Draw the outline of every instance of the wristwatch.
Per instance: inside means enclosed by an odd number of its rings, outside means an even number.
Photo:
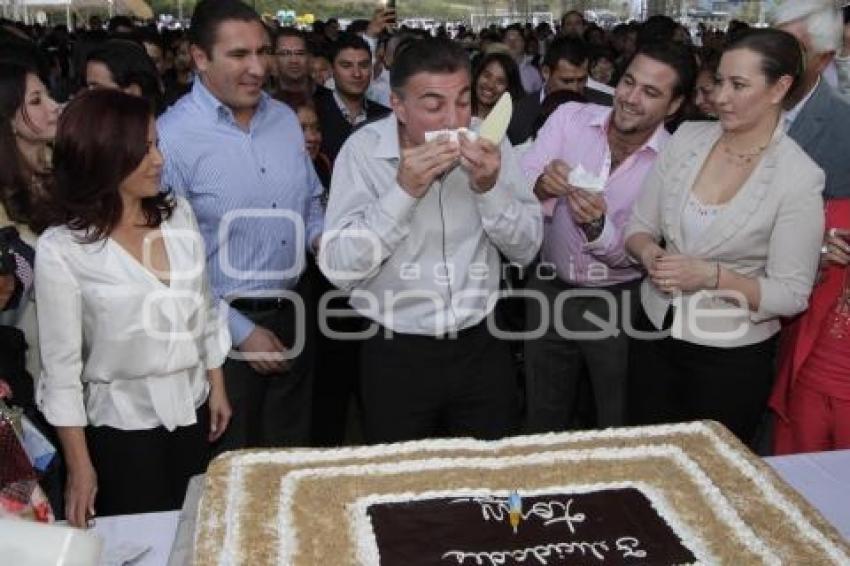
[[[604,229],[605,223],[605,217],[604,215],[589,222],[580,224],[580,227],[585,234],[588,242],[593,242],[600,236]]]

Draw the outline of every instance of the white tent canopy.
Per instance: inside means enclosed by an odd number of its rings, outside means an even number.
[[[3,16],[15,20],[32,21],[38,12],[49,12],[64,11],[70,25],[70,14],[74,12],[98,9],[108,11],[110,15],[115,14],[125,14],[144,19],[153,19],[153,12],[147,3],[143,0],[0,0],[0,10]]]

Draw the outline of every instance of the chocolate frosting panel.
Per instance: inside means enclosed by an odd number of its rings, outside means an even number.
[[[368,509],[383,566],[419,566],[443,564],[531,564],[571,565],[576,564],[667,565],[693,563],[696,558],[654,508],[645,495],[634,487],[575,494],[555,493],[522,498],[522,518],[515,534],[510,522],[507,498],[444,498],[371,505]]]

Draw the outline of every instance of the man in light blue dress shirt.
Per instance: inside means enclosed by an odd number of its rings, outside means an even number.
[[[166,159],[162,184],[191,201],[205,243],[212,290],[228,311],[229,328],[236,349],[224,367],[227,388],[234,411],[233,420],[216,450],[258,446],[304,445],[309,439],[312,364],[310,332],[301,297],[299,279],[305,267],[305,253],[314,253],[323,227],[323,214],[319,199],[322,188],[305,148],[302,132],[294,112],[262,92],[271,53],[271,41],[256,11],[237,0],[202,0],[195,9],[190,30],[191,53],[199,76],[191,90],[158,120],[161,149]]]

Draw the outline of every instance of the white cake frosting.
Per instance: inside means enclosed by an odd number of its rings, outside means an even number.
[[[710,510],[717,514],[722,521],[731,526],[742,544],[761,558],[766,565],[780,565],[781,561],[741,519],[725,497],[696,463],[677,447],[665,445],[559,451],[512,457],[480,458],[441,458],[393,463],[298,469],[283,477],[280,493],[278,521],[280,537],[278,564],[292,564],[298,549],[298,531],[292,520],[291,506],[295,490],[302,479],[371,475],[388,475],[454,468],[498,469],[516,465],[545,464],[587,460],[605,460],[642,459],[648,457],[659,457],[668,459],[689,475],[706,497],[716,505]],[[677,532],[688,547],[697,546],[697,539],[691,534]],[[357,538],[358,551],[368,556],[373,553],[361,551],[360,545],[367,541]]]
[[[793,522],[797,533],[836,564],[850,564],[849,552],[814,526],[807,515],[784,493],[735,447],[703,422],[517,437],[491,442],[468,439],[443,439],[374,446],[319,450],[254,451],[228,456],[223,462],[227,467],[224,495],[226,503],[223,515],[199,515],[199,524],[207,526],[207,532],[220,533],[220,548],[213,562],[223,565],[245,564],[245,536],[240,527],[240,516],[245,508],[249,486],[245,484],[245,471],[257,465],[276,465],[287,466],[277,482],[279,499],[271,509],[277,540],[272,542],[276,556],[273,564],[293,564],[305,533],[300,533],[292,513],[292,503],[301,483],[310,480],[367,476],[376,477],[448,469],[500,469],[521,463],[546,465],[593,460],[641,460],[647,458],[662,458],[684,474],[698,489],[702,498],[713,503],[708,511],[730,529],[741,544],[766,564],[779,564],[783,561],[740,516],[733,501],[712,480],[696,461],[678,446],[658,442],[657,438],[681,435],[696,435],[705,440],[724,466],[748,478],[766,504],[776,509]],[[492,496],[495,491],[472,485],[467,489],[431,489],[418,492],[366,494],[347,504],[354,553],[361,564],[378,564],[379,558],[374,533],[365,510],[373,503],[425,499],[446,495]],[[640,482],[585,482],[534,489],[527,494],[548,492],[579,493],[602,488],[633,487],[645,495],[659,515],[666,521],[700,563],[716,563],[708,544],[684,522],[665,496],[653,486]],[[559,445],[597,442],[619,442],[626,447],[570,448]],[[489,453],[507,449],[534,449],[534,453],[517,456],[494,455]],[[458,452],[468,453],[457,457],[445,457],[445,453]]]

